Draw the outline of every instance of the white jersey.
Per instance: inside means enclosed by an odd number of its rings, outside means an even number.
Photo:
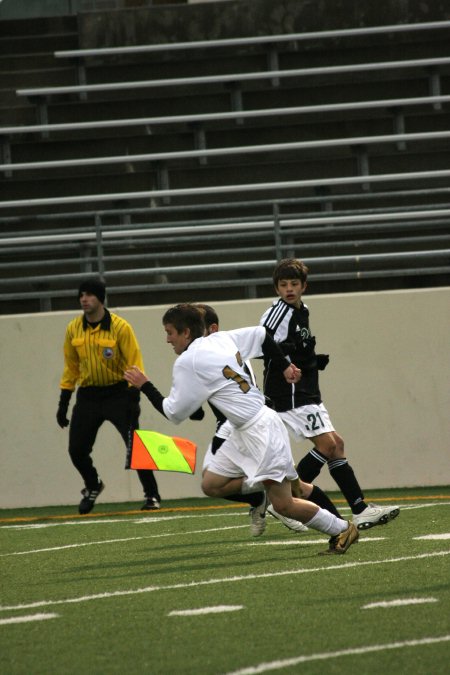
[[[239,428],[255,417],[264,404],[264,396],[251,382],[245,370],[244,360],[262,356],[262,345],[266,337],[265,327],[258,326],[229,331],[220,331],[193,341],[187,350],[180,355],[174,365],[172,386],[168,397],[163,400],[163,412],[169,420],[177,424],[186,419],[207,400],[217,407],[234,426]]]

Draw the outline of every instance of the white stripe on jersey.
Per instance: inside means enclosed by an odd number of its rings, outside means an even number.
[[[276,342],[281,342],[285,341],[288,335],[290,321],[294,310],[290,305],[279,299],[264,313],[261,319],[260,324],[267,327]]]
[[[282,321],[285,316],[288,312],[290,308],[287,304],[283,302],[277,301],[268,311],[264,316],[264,325],[272,331],[274,332]]]

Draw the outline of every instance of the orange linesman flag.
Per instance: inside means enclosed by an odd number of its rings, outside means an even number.
[[[147,430],[135,430],[133,436],[133,440],[131,452],[131,469],[148,469],[181,472],[193,474],[195,470],[197,445],[193,442],[187,439],[177,437],[173,437],[156,432]]]

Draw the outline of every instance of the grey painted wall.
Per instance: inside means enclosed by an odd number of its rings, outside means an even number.
[[[336,428],[346,439],[347,455],[365,489],[384,487],[450,485],[450,359],[449,346],[450,324],[450,288],[305,297],[311,312],[311,324],[319,350],[331,355],[330,364],[321,376],[322,396]],[[0,424],[1,439],[0,508],[25,507],[79,503],[82,484],[67,455],[68,432],[57,427],[55,416],[63,361],[62,348],[65,326],[78,309],[74,299],[74,311],[45,314],[0,316],[0,362],[2,377],[0,400],[1,419]],[[170,424],[143,399],[141,427],[192,438],[199,445],[198,470],[194,476],[159,472],[158,479],[163,499],[200,496],[200,470],[204,451],[214,430],[214,419],[209,410],[203,422],[187,422],[177,427]],[[168,393],[174,356],[171,347],[166,344],[161,319],[165,306],[118,309],[118,313],[131,321],[141,345],[148,374],[163,393]],[[140,500],[142,496],[140,484],[134,471],[123,471],[124,451],[120,437],[110,425],[104,425],[99,434],[94,453],[95,462],[107,487],[99,501],[115,502]],[[264,300],[216,303],[223,329],[256,324],[272,298]],[[323,489],[336,489],[325,470],[317,482]],[[310,445],[293,446],[293,455],[297,461]],[[261,363],[255,362],[255,369],[261,382]]]

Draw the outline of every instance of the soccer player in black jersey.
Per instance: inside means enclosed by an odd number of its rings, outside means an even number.
[[[315,353],[315,338],[311,333],[309,325],[309,311],[302,298],[307,286],[308,267],[301,261],[293,257],[280,261],[273,273],[273,283],[279,297],[263,315],[260,322],[279,344],[283,351],[302,372],[302,379],[296,384],[288,384],[267,358],[264,359],[264,393],[283,420],[290,434],[297,440],[308,439],[315,445],[298,463],[297,471],[302,480],[311,483],[319,474],[325,464],[351,508],[355,525],[361,530],[389,522],[399,514],[399,508],[395,506],[381,507],[374,504],[367,504],[357,479],[344,454],[344,441],[334,428],[327,410],[322,401],[319,386],[319,371],[325,368],[329,360],[328,355]]]

